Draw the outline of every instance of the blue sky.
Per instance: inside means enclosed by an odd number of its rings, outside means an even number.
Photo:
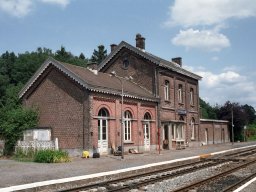
[[[109,45],[113,43],[118,44],[123,40],[135,46],[135,35],[140,32],[146,39],[146,51],[168,60],[181,55],[184,67],[204,77],[200,83],[200,96],[206,101],[213,105],[217,103],[222,104],[228,100],[242,104],[248,104],[256,107],[256,69],[254,61],[256,61],[256,43],[255,39],[256,29],[256,0],[175,0],[171,1],[165,0],[41,0],[0,0],[0,53],[11,51],[22,53],[26,51],[34,51],[38,46],[49,48],[55,51],[63,45],[69,51],[76,55],[83,53],[86,57],[90,57],[94,49],[101,44],[105,45],[109,51]]]

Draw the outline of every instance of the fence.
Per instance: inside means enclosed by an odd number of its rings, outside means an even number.
[[[17,146],[16,144],[16,148],[20,148],[25,151],[29,149],[35,149],[33,150],[40,149],[53,149],[58,150],[58,140],[56,137],[55,141],[40,141],[36,140],[30,141],[18,141]]]

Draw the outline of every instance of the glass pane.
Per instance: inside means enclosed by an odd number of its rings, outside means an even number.
[[[101,133],[100,128],[100,121],[102,120],[98,120],[98,140],[100,140],[100,131]]]

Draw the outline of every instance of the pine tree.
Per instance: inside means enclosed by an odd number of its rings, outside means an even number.
[[[107,51],[104,46],[105,45],[99,45],[98,48],[98,50],[95,50],[95,48],[92,56],[91,59],[92,62],[96,62],[97,64],[101,63],[106,57],[107,55]]]

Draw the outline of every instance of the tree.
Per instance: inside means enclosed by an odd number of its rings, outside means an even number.
[[[232,134],[232,112],[233,110],[233,115],[234,133],[234,137],[235,141],[239,140],[241,141],[243,137],[242,138],[242,133],[243,129],[246,124],[247,120],[247,115],[245,111],[242,106],[238,103],[232,103],[229,101],[227,101],[223,106],[218,109],[217,114],[218,118],[221,119],[227,120],[230,122],[229,125],[230,134]],[[231,137],[233,135],[230,135],[230,139]]]
[[[11,155],[14,151],[15,146],[18,140],[21,139],[24,130],[37,126],[38,122],[38,116],[37,112],[31,109],[21,108],[23,107],[17,107],[19,108],[14,108],[5,112],[3,112],[3,108],[0,113],[3,117],[0,120],[0,131],[3,138],[5,142],[4,155]]]
[[[85,57],[83,53],[80,53],[79,58],[80,59],[85,60]]]
[[[256,123],[256,112],[254,108],[251,106],[246,104],[242,106],[242,107],[247,115],[247,124],[249,124]]]
[[[93,62],[96,62],[98,64],[102,62],[107,56],[107,51],[104,46],[105,45],[99,45],[98,48],[98,50],[95,50],[94,48],[93,54],[91,58],[92,63]]]
[[[203,100],[200,98],[199,97],[200,106],[201,114],[201,118],[206,119],[217,119],[217,115],[215,109],[216,108],[211,107],[209,103],[207,103]]]

